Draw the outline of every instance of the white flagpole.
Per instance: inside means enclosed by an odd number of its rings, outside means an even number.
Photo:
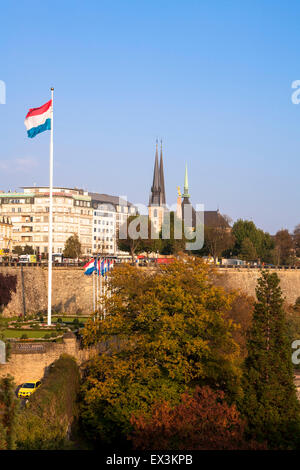
[[[99,294],[98,287],[98,256],[97,254],[96,263],[96,287],[97,291],[96,300],[97,298],[96,303],[96,311],[98,311]]]
[[[94,270],[92,274],[93,284],[93,313],[95,313],[95,278],[94,273],[95,275]]]
[[[49,168],[50,172],[49,183],[49,195],[50,199],[49,218],[48,246],[48,316],[47,320],[48,325],[51,325],[51,317],[52,295],[52,254],[53,248],[52,250],[53,224],[53,95],[54,89],[52,86],[51,91],[51,98],[52,102],[51,111],[51,120],[50,143],[50,161]]]

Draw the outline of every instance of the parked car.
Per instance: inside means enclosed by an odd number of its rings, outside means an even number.
[[[21,398],[27,398],[33,394],[41,385],[41,381],[34,381],[30,382],[26,382],[22,384],[18,392],[18,397]]]

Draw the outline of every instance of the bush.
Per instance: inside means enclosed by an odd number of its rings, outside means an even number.
[[[17,449],[30,450],[62,449],[67,441],[69,430],[73,421],[78,415],[76,402],[80,378],[79,369],[74,358],[68,355],[63,355],[50,366],[40,389],[31,397],[27,408],[23,409],[18,418],[16,423]]]
[[[22,334],[21,338],[19,339],[28,339],[28,335],[26,334]]]

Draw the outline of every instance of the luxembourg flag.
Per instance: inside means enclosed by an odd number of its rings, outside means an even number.
[[[44,131],[51,129],[51,121],[52,103],[52,99],[38,108],[33,108],[29,110],[27,114],[24,122],[27,130],[27,134],[29,138],[33,138],[38,134]]]
[[[84,266],[85,271],[84,274],[86,275],[90,275],[94,272],[96,268],[95,267],[95,261],[96,260],[92,259]]]

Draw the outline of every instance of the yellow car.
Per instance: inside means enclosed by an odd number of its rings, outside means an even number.
[[[18,397],[21,398],[25,398],[31,396],[40,386],[41,385],[41,381],[33,381],[31,382],[27,382],[22,384],[18,392]]]

